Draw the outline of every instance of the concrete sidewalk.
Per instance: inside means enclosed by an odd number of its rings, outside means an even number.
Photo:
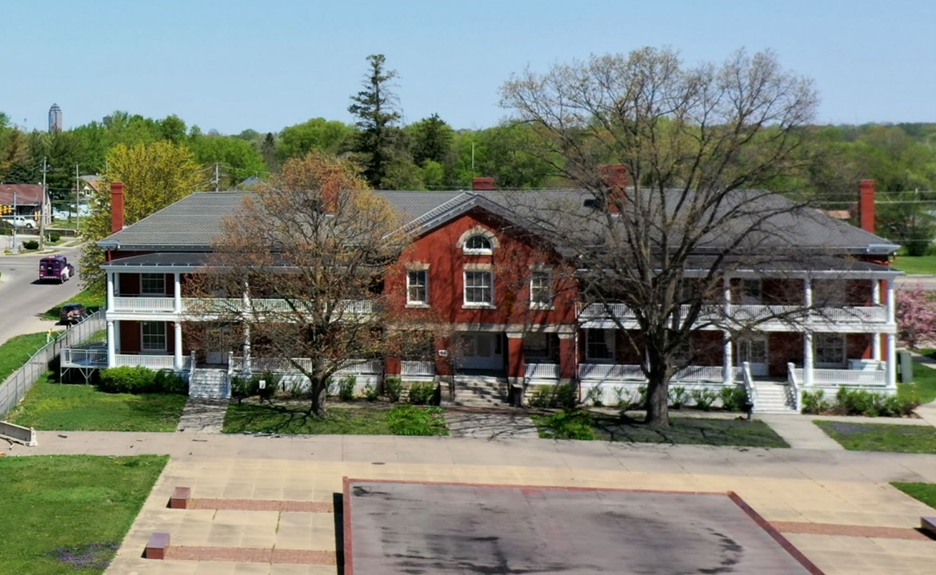
[[[756,419],[763,421],[787,442],[791,448],[836,451],[844,451],[843,447],[814,424],[811,416],[805,416],[798,414],[786,414],[768,415],[756,415]]]

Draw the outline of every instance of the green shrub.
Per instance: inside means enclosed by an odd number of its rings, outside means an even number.
[[[637,391],[638,397],[637,401],[637,405],[639,408],[643,408],[646,406],[648,398],[648,388],[645,384],[638,385]]]
[[[364,395],[367,400],[372,402],[378,400],[380,396],[379,389],[371,383],[366,383],[364,390]]]
[[[410,405],[398,405],[388,411],[388,425],[392,433],[396,435],[417,436],[426,436],[447,435],[448,433],[442,409],[438,407],[427,407],[423,408]]]
[[[397,377],[389,377],[384,380],[384,394],[391,403],[399,403],[402,394],[403,388],[402,380]]]
[[[49,232],[48,237],[49,241],[55,243],[53,242],[58,242],[61,238],[61,233],[57,232],[52,231],[54,232]]]
[[[543,427],[542,436],[557,439],[595,440],[594,430],[592,426],[593,422],[591,414],[582,410],[565,410],[546,416],[542,416],[540,422]]]
[[[265,371],[258,379],[257,388],[258,386],[257,392],[261,401],[270,401],[276,394],[280,379],[279,376],[269,371]],[[263,387],[261,387],[259,381],[261,380],[265,382]]]
[[[287,387],[287,382],[281,382],[285,392],[292,398],[300,398],[306,395],[306,385],[302,378],[292,378]]]
[[[534,390],[533,394],[528,402],[531,407],[573,409],[578,405],[578,392],[577,388],[574,384],[568,383],[551,386],[540,386]]]
[[[99,390],[107,393],[154,394],[177,394],[184,395],[188,393],[188,384],[177,373],[167,370],[157,371],[141,366],[108,368],[101,371],[97,386]]]
[[[35,250],[39,248],[39,242],[36,240],[28,240],[22,242],[23,249],[28,250]]]
[[[708,411],[714,403],[719,397],[718,393],[706,388],[698,388],[691,391],[691,395],[695,407],[704,411]]]
[[[350,401],[354,399],[354,392],[356,384],[356,375],[350,375],[340,379],[338,383],[338,397],[344,401]]]
[[[254,378],[235,376],[231,378],[231,395],[239,404],[244,399],[254,396],[258,394],[258,385],[259,379],[254,377]]]
[[[748,396],[746,390],[741,387],[725,387],[720,390],[719,397],[721,399],[723,409],[730,411],[745,411],[745,406],[748,402]]]
[[[883,416],[908,416],[918,404],[916,397],[886,397],[880,394],[861,389],[851,389],[843,387],[837,391],[835,405],[831,408],[834,413],[841,415],[861,415],[870,417]]]
[[[622,410],[626,410],[632,408],[633,405],[632,396],[628,389],[622,386],[613,388],[613,392],[615,397],[616,407]]]
[[[801,400],[802,412],[806,414],[820,414],[829,409],[829,403],[824,400],[824,390],[818,390],[814,392],[804,391],[802,393]]]
[[[599,407],[603,406],[603,388],[597,385],[590,387],[586,393],[585,403],[590,404],[594,406]]]
[[[415,383],[410,386],[408,396],[408,403],[415,405],[426,405],[433,404],[435,399],[436,384],[432,382],[423,382],[421,383]]]
[[[679,410],[686,405],[689,399],[690,395],[687,389],[681,386],[669,387],[669,403],[674,409]]]

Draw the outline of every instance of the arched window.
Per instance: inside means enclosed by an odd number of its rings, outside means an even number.
[[[490,252],[493,250],[493,246],[489,238],[483,235],[478,234],[470,237],[468,239],[465,243],[465,250],[473,252]]]

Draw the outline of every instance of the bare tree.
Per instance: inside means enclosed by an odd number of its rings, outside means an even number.
[[[720,65],[685,66],[673,51],[645,48],[626,55],[594,56],[587,61],[555,66],[543,75],[527,71],[502,86],[502,105],[513,112],[515,121],[531,124],[540,136],[535,153],[587,192],[588,206],[553,203],[551,216],[538,216],[538,224],[552,231],[554,241],[576,265],[582,300],[602,306],[644,359],[641,363],[648,381],[646,422],[653,426],[668,426],[668,385],[698,328],[714,325],[739,333],[768,318],[759,316],[746,323],[718,314],[716,303],[724,292],[723,276],[734,271],[784,267],[783,258],[793,266],[803,253],[789,251],[797,244],[794,232],[799,218],[808,217],[803,199],[782,198],[759,188],[808,166],[812,156],[805,128],[812,118],[818,99],[810,81],[782,70],[773,54],[738,52]],[[626,330],[611,304],[625,302],[640,328],[637,334]],[[598,169],[601,164],[626,166],[627,188],[619,173]],[[537,210],[529,210],[530,217],[544,212],[541,198]]]
[[[357,360],[381,357],[391,345],[384,333],[388,313],[381,294],[382,275],[395,262],[407,244],[397,215],[386,201],[371,192],[349,163],[314,151],[304,158],[289,160],[270,184],[246,198],[240,212],[224,220],[224,231],[204,272],[197,277],[199,295],[208,297],[194,314],[215,314],[221,322],[242,324],[252,344],[252,355],[279,362],[309,378],[311,386],[311,413],[323,415],[328,382],[334,374]]]

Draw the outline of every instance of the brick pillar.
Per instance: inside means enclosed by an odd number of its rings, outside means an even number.
[[[508,356],[507,360],[508,380],[513,383],[522,384],[525,374],[525,361],[523,349],[523,341],[522,334],[518,333],[508,333],[507,336],[508,347],[507,345]]]
[[[391,376],[399,376],[401,372],[401,367],[400,358],[396,357],[387,357],[385,361],[385,369],[386,375]]]
[[[560,370],[560,378],[565,381],[572,381],[576,379],[577,375],[576,370],[577,358],[576,340],[574,334],[570,334],[559,333],[559,340]]]

